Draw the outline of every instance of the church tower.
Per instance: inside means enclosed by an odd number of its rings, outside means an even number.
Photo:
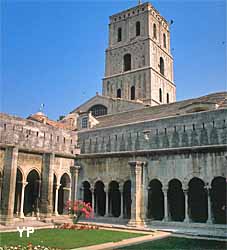
[[[109,32],[109,43],[106,54],[105,76],[103,80],[103,95],[115,98],[120,98],[135,101],[141,101],[145,104],[150,105],[156,105],[175,102],[176,98],[176,89],[173,78],[173,58],[170,51],[170,37],[169,24],[150,3],[144,3],[114,15],[110,17]]]

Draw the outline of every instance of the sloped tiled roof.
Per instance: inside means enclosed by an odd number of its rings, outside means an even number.
[[[65,129],[70,129],[71,131],[72,127],[72,126],[66,123],[62,123],[52,120],[51,120],[46,116],[42,113],[40,112],[37,113],[32,115],[30,115],[27,119],[39,122],[45,124],[55,127]]]
[[[165,104],[151,107],[147,107],[135,110],[109,115],[98,117],[99,124],[96,125],[95,128],[99,128],[108,127],[124,124],[149,120],[162,118],[179,115],[186,113],[186,107],[189,107],[190,105],[194,105],[198,104],[199,105],[203,104],[208,105],[212,105],[212,108],[208,110],[219,108],[227,108],[227,92],[221,92],[217,93],[211,94],[197,98],[185,100],[169,104]]]

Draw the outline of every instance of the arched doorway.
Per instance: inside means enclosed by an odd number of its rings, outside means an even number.
[[[15,213],[18,217],[20,210],[21,201],[22,185],[23,177],[21,172],[20,169],[17,169],[16,180],[15,194],[14,205],[14,215]]]
[[[211,184],[211,197],[212,211],[213,215],[214,223],[219,224],[226,224],[227,222],[227,216],[226,218],[227,210],[226,206],[227,202],[226,200],[227,190],[226,191],[227,186],[226,179],[223,177],[217,177],[215,178],[214,178]]]
[[[96,215],[103,216],[105,215],[106,211],[106,194],[104,190],[104,185],[102,181],[97,181],[95,184],[94,194],[95,202],[95,211]]]
[[[125,182],[123,188],[123,210],[124,208],[123,214],[124,218],[130,219],[131,217],[131,201],[132,203],[131,196],[131,181],[129,180]]]
[[[118,182],[114,181],[111,181],[109,185],[109,194],[108,192],[109,200],[109,210],[110,214],[114,217],[119,217],[121,213],[121,194],[119,189],[119,185]]]
[[[92,193],[90,189],[90,187],[91,187],[89,182],[88,181],[84,181],[83,184],[83,201],[87,203],[90,203],[92,206],[93,208],[92,199]]]
[[[207,195],[206,191],[204,187],[204,182],[199,178],[194,177],[194,178],[191,179],[189,183],[188,198],[189,215],[190,219],[194,222],[206,222],[208,217],[207,197]]]
[[[40,177],[37,171],[35,170],[33,170],[29,172],[29,173],[26,180],[27,182],[27,184],[25,188],[24,208],[24,215],[27,216],[33,216],[33,215],[38,213],[39,211],[40,193]]]
[[[64,173],[61,178],[60,181],[60,187],[58,193],[58,214],[61,214],[66,213],[65,207],[67,202],[70,198],[70,192],[71,194],[70,185],[70,178],[68,174]]]
[[[149,184],[148,197],[148,218],[150,218],[154,220],[162,220],[164,217],[164,195],[162,189],[162,185],[160,181],[156,179],[152,180],[151,180]]]
[[[171,218],[171,220],[176,221],[183,221],[185,217],[185,202],[184,193],[182,189],[182,185],[181,182],[177,179],[173,179],[169,182],[168,187],[168,194],[167,192],[168,200],[168,204],[169,214]]]

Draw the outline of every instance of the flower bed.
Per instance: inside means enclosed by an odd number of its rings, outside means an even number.
[[[79,230],[95,230],[99,229],[99,227],[95,225],[83,224],[78,224],[64,223],[64,224],[59,226],[58,228],[61,229]]]
[[[27,246],[23,246],[19,245],[15,246],[5,246],[1,247],[0,245],[0,250],[61,250],[64,248],[54,248],[38,245],[37,246],[33,245],[30,243],[28,243]]]

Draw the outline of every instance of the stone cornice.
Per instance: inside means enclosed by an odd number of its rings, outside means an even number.
[[[47,154],[54,154],[56,158],[57,157],[60,157],[70,159],[77,159],[77,155],[64,153],[60,152],[59,152],[44,150],[31,149],[18,146],[17,146],[10,144],[4,144],[0,143],[0,149],[4,149],[4,150],[9,147],[14,147],[18,148],[18,152],[25,153],[40,155]]]
[[[84,154],[78,155],[78,159],[102,158],[115,157],[128,157],[143,156],[147,157],[148,156],[166,155],[181,154],[203,153],[216,152],[227,152],[227,144],[219,144],[221,145],[216,145],[196,146],[188,147],[170,148],[158,149],[142,150],[132,151],[112,152],[94,153]]]

